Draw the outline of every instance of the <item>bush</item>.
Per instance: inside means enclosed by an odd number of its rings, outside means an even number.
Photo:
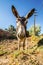
[[[41,31],[41,27],[39,26],[35,26],[35,33],[34,30],[34,26],[33,26],[29,29],[29,33],[30,35],[34,35],[38,36],[39,35]]]

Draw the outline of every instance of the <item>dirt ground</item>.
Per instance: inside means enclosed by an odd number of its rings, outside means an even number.
[[[39,41],[39,38],[35,38],[34,40],[33,38],[32,39],[31,38],[27,38],[27,42],[28,42],[28,50],[23,50],[21,49],[21,50],[18,50],[18,41],[17,40],[3,40],[3,41],[0,41],[0,65],[43,65],[43,44],[41,45],[39,43],[43,43],[43,42],[41,42]],[[43,41],[43,38],[42,41]],[[33,40],[32,39],[33,39]],[[39,45],[38,45],[39,44]]]

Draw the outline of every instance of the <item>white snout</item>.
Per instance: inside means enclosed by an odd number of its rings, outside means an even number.
[[[26,35],[25,34],[25,30],[24,26],[20,26],[18,30],[18,34],[22,36]]]

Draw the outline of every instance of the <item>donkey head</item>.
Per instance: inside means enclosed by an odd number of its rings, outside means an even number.
[[[26,32],[26,25],[28,21],[27,22],[28,18],[30,18],[32,16],[35,11],[35,8],[34,8],[24,17],[20,17],[15,7],[12,5],[12,11],[15,17],[16,17],[17,29],[17,35],[18,33],[20,37],[23,36],[25,36]]]

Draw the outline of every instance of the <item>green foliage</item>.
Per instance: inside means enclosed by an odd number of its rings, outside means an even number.
[[[6,31],[10,33],[10,37],[9,35],[8,39],[17,39],[16,34],[16,30],[14,26],[12,25],[11,25],[7,28],[5,28],[5,32]]]
[[[35,27],[35,33],[34,30],[34,26],[33,26],[29,29],[29,33],[30,35],[34,35],[34,33],[37,37],[39,35],[41,31],[41,27],[37,25]]]
[[[7,38],[10,39],[16,39],[18,38],[14,35],[12,34]]]
[[[7,51],[0,50],[0,56],[1,56],[7,53]]]
[[[20,50],[16,50],[13,55],[14,57],[15,58],[24,51]]]
[[[16,30],[14,26],[12,25],[11,25],[7,28],[5,28],[5,31],[7,31],[11,33],[12,34],[16,33]]]
[[[12,32],[15,31],[16,31],[16,30],[13,25],[10,25],[8,29],[8,31]]]
[[[11,25],[8,27],[8,30],[11,34],[12,35],[8,38],[12,39],[16,39],[16,30],[13,25]]]
[[[26,37],[29,37],[29,31],[27,29],[26,33]]]
[[[5,31],[7,31],[7,28],[5,28]]]

